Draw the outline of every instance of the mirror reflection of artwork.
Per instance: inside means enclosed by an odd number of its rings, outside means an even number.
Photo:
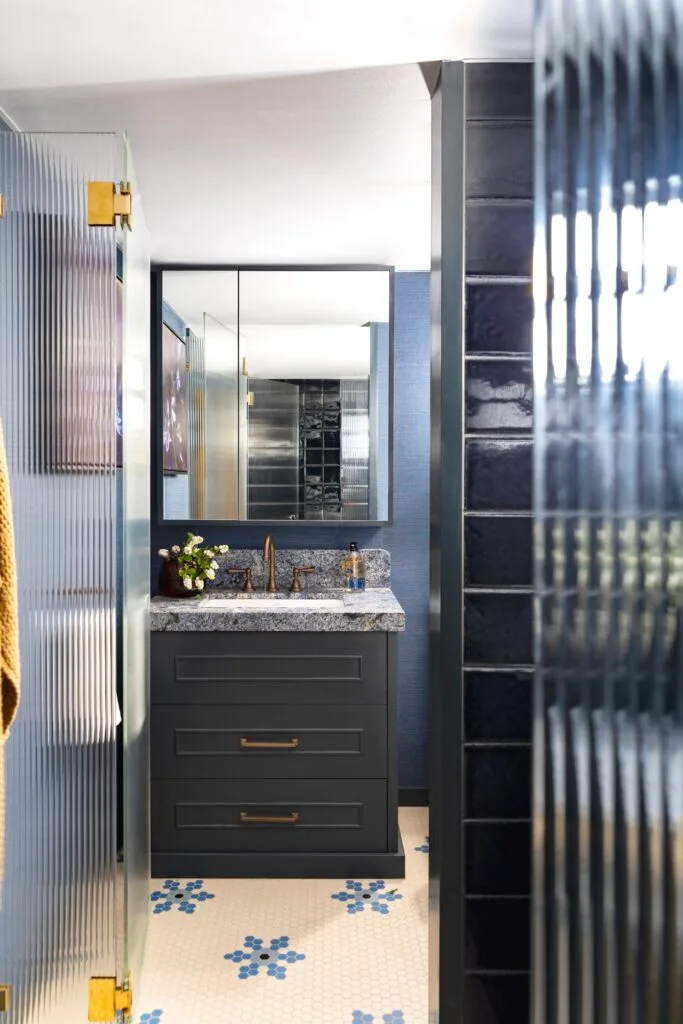
[[[173,473],[187,473],[187,408],[186,385],[186,354],[184,342],[164,324],[162,341],[163,377],[163,471]]]

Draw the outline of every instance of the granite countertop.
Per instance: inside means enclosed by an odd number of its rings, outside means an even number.
[[[340,590],[308,591],[295,595],[285,592],[269,595],[260,590],[250,594],[232,591],[215,591],[201,598],[153,598],[150,607],[150,627],[153,632],[213,631],[258,632],[402,632],[405,628],[405,612],[390,589],[373,587],[359,593],[350,593]],[[245,606],[248,601],[258,603],[258,610],[251,610]]]

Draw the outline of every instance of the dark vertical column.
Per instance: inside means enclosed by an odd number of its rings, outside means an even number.
[[[489,62],[466,64],[465,191],[466,226],[464,436],[463,711],[464,786],[463,833],[466,952],[466,1018],[469,1023],[517,1024],[529,1018],[531,834],[532,549],[531,491],[532,457],[531,273],[533,234],[533,97],[531,64]]]
[[[430,762],[430,1020],[447,1022],[464,1020],[463,879],[461,849],[462,813],[462,637],[463,377],[464,326],[464,63],[444,63],[432,102],[432,329],[430,578]]]
[[[530,946],[530,809],[532,630],[531,478],[532,474],[531,262],[533,233],[533,182],[532,65],[517,62],[445,63],[433,101],[434,150],[432,607],[433,876],[432,880],[433,954],[441,953],[440,999],[432,992],[432,1009],[442,1022],[461,1019],[470,1024],[517,1024],[528,1018]]]

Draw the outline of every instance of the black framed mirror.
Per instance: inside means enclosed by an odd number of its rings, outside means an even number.
[[[383,524],[391,521],[393,390],[393,267],[373,265],[303,266],[164,266],[153,268],[153,368],[157,389],[155,433],[157,519],[164,523],[316,523],[355,522]]]

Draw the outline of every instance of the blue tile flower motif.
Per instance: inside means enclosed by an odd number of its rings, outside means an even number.
[[[424,843],[414,848],[416,852],[419,852],[427,854],[430,852],[430,847],[429,842],[430,844],[429,836],[427,836]]]
[[[374,1024],[380,1020],[371,1014],[367,1014],[360,1010],[356,1010],[353,1012],[351,1024]],[[406,1024],[402,1010],[394,1010],[389,1013],[383,1015],[381,1019],[382,1024]]]
[[[149,1012],[141,1014],[138,1024],[161,1024],[161,1019],[164,1012],[160,1009],[155,1009]],[[122,1020],[122,1016],[121,1011],[117,1011],[116,1016],[116,1020],[117,1024]]]
[[[190,915],[195,912],[197,904],[214,899],[214,895],[203,890],[204,882],[199,880],[183,883],[177,880],[166,880],[163,884],[162,889],[154,891],[149,899],[156,904],[153,913],[158,914],[170,911],[175,907],[181,912]]]
[[[371,882],[366,884],[360,881],[346,880],[346,890],[332,894],[331,898],[346,904],[348,914],[357,914],[363,912],[368,907],[373,911],[385,915],[389,913],[389,908],[387,904],[403,898],[396,890],[385,891],[385,882],[381,880]]]
[[[294,951],[289,948],[289,937],[285,936],[271,939],[269,946],[264,946],[264,940],[250,935],[245,937],[244,943],[245,949],[235,951],[224,955],[224,959],[240,964],[238,976],[240,980],[258,976],[264,967],[268,976],[280,980],[284,980],[287,973],[287,966],[305,959],[305,955]]]

